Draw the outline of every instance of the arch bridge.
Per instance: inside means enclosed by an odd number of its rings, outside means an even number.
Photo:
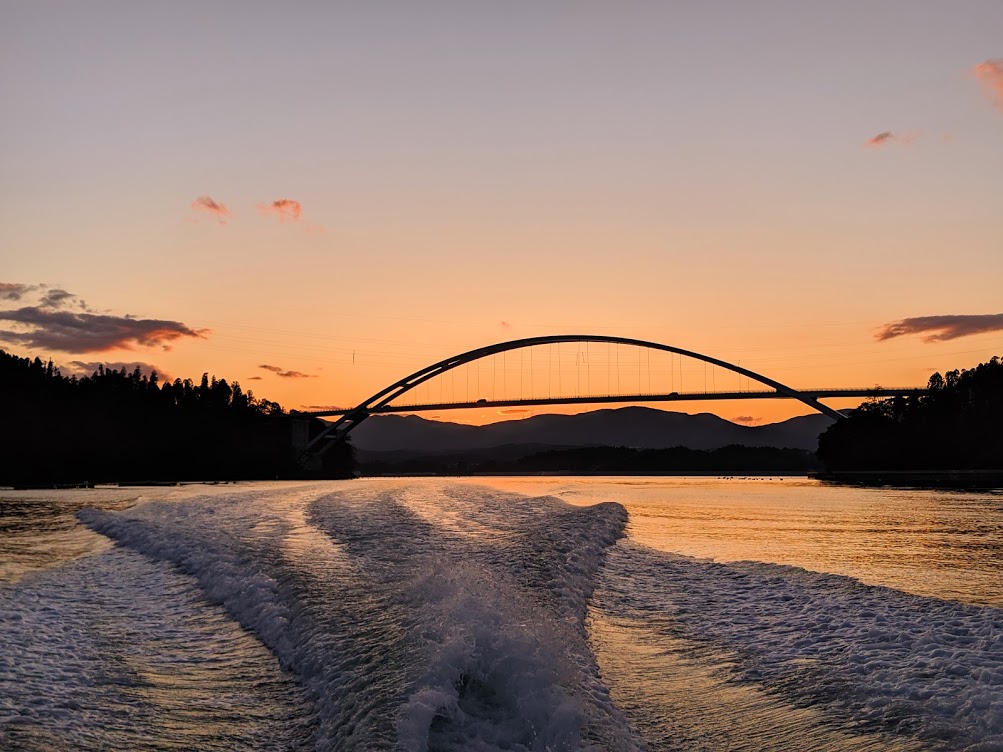
[[[924,393],[924,389],[912,387],[897,388],[795,389],[742,366],[693,351],[665,344],[638,339],[603,335],[553,335],[512,340],[474,349],[445,359],[421,369],[384,388],[356,406],[349,409],[296,413],[305,418],[340,416],[314,436],[309,438],[307,422],[303,421],[293,443],[306,460],[321,455],[338,440],[343,439],[371,414],[491,407],[515,407],[532,405],[622,403],[704,400],[780,398],[794,399],[835,420],[844,418],[841,413],[820,402],[824,397],[884,397]],[[535,398],[445,401],[400,405],[390,403],[437,377],[471,363],[512,351],[563,343],[623,345],[680,356],[724,369],[762,385],[766,389],[731,392],[672,392]]]

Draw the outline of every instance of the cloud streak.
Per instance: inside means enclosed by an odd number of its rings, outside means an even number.
[[[21,327],[17,329],[0,329],[0,340],[30,346],[71,353],[103,352],[118,349],[130,350],[137,346],[160,346],[167,351],[176,340],[188,338],[202,339],[210,332],[205,329],[193,329],[178,321],[154,319],[140,319],[130,316],[119,316],[81,312],[51,310],[37,305],[11,310],[0,311],[0,321],[6,321]]]
[[[879,148],[894,144],[907,146],[913,143],[917,137],[915,134],[898,134],[891,131],[884,131],[868,139],[863,145],[867,148]]]
[[[280,367],[267,364],[262,364],[257,367],[273,373],[282,378],[314,378],[317,376],[293,370],[286,370]]]
[[[30,284],[0,282],[0,300],[18,302],[27,297],[35,297],[39,306],[50,309],[57,309],[72,305],[86,311],[92,312],[83,300],[74,294],[63,289],[44,284]]]
[[[0,326],[0,341],[70,353],[101,352],[118,349],[132,350],[134,346],[160,346],[169,351],[171,342],[185,338],[204,338],[210,330],[192,328],[178,321],[155,319],[141,319],[131,315],[122,316],[98,313],[88,308],[85,302],[69,291],[43,284],[28,285],[16,283],[0,283],[0,299],[19,301],[28,294],[36,300],[34,304],[11,309],[0,309],[0,322],[7,322],[8,326]]]
[[[26,295],[38,289],[38,285],[29,285],[18,283],[14,283],[0,282],[0,300],[20,301]]]
[[[981,82],[987,95],[999,110],[1003,113],[1003,58],[989,59],[975,66],[972,70],[972,74]]]
[[[289,199],[279,199],[267,204],[258,204],[258,212],[264,215],[276,215],[281,223],[296,222],[300,220],[302,213],[302,207],[299,201]]]
[[[1003,313],[998,314],[966,315],[939,315],[908,318],[886,324],[877,331],[875,335],[878,342],[912,334],[921,334],[924,342],[938,342],[951,340],[967,336],[998,331],[1003,331]]]
[[[213,218],[220,224],[225,224],[228,220],[231,214],[230,210],[226,205],[219,202],[208,196],[200,196],[193,201],[191,205],[192,209],[197,213],[207,215]]]
[[[86,311],[88,310],[86,303],[73,294],[63,289],[57,288],[50,288],[42,295],[39,305],[45,308],[58,309],[68,305],[73,304]]]

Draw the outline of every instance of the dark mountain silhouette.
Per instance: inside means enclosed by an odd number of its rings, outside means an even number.
[[[429,420],[416,416],[376,415],[364,421],[352,434],[354,446],[362,452],[387,452],[421,454],[468,452],[509,445],[533,445],[538,450],[545,447],[619,446],[641,449],[660,449],[680,446],[692,449],[711,450],[731,445],[788,448],[816,451],[818,435],[832,423],[831,419],[820,414],[801,416],[778,423],[753,427],[739,425],[709,413],[691,414],[666,411],[643,407],[627,407],[616,409],[605,409],[574,415],[549,414],[479,426]]]

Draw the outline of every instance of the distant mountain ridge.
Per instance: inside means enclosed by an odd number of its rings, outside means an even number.
[[[622,446],[642,449],[660,449],[681,446],[693,449],[710,450],[736,444],[754,447],[773,447],[816,451],[819,435],[832,423],[832,419],[820,414],[801,416],[777,423],[760,426],[743,426],[709,413],[688,414],[635,406],[615,409],[602,409],[574,415],[548,414],[478,426],[426,419],[419,416],[373,415],[352,432],[352,439],[356,448],[364,452],[401,452],[423,454],[452,453],[487,449],[507,445],[533,445],[537,447]]]

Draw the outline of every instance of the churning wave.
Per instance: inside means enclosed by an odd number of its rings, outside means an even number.
[[[600,680],[585,628],[587,606],[605,550],[622,535],[627,513],[616,503],[578,509],[556,500],[505,499],[504,505],[479,497],[473,505],[444,494],[435,506],[425,496],[409,502],[407,490],[388,489],[375,493],[301,494],[294,504],[251,494],[202,500],[198,503],[151,503],[120,514],[87,509],[80,516],[90,527],[153,559],[169,562],[197,579],[205,593],[260,639],[301,682],[316,709],[316,745],[324,749],[630,750],[642,747]]]

